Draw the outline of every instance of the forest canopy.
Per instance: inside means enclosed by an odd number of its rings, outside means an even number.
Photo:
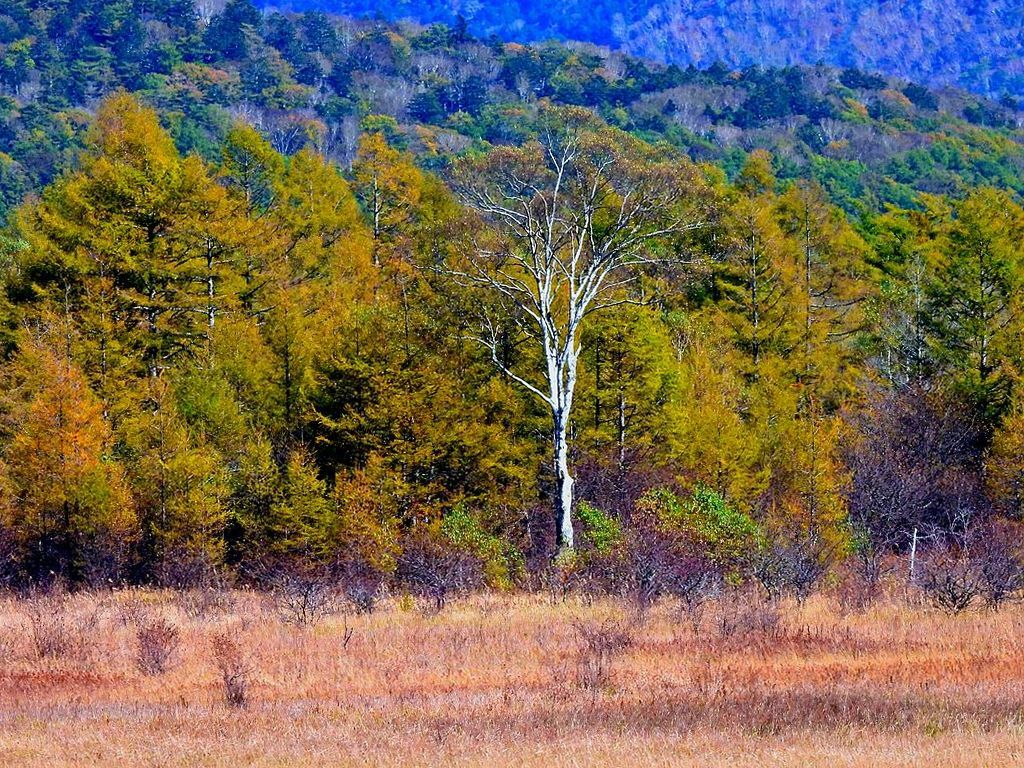
[[[1022,232],[1020,150],[1011,107],[897,84],[865,73],[812,70],[687,71],[552,45],[533,48],[473,40],[463,28],[402,29],[341,21],[317,14],[264,16],[238,0],[205,21],[189,5],[82,7],[80,15],[32,14],[26,3],[6,15],[3,182],[8,208],[0,245],[0,537],[6,582],[193,584],[214,574],[259,582],[284,571],[327,572],[371,592],[390,579],[423,591],[485,583],[504,588],[536,582],[552,563],[616,589],[678,590],[695,571],[795,590],[841,561],[876,582],[891,556],[917,546],[988,564],[1012,551],[1021,512]]]

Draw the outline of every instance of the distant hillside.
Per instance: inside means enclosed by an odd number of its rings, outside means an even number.
[[[920,193],[960,196],[977,185],[992,185],[1024,193],[1024,115],[1013,97],[994,101],[952,88],[930,89],[901,79],[824,66],[732,69],[719,64],[702,69],[659,64],[585,44],[548,43],[528,45],[478,38],[462,27],[358,20],[315,12],[301,14],[261,13],[246,0],[232,0],[217,11],[189,0],[84,0],[58,8],[52,0],[17,0],[0,14],[0,215],[75,163],[97,100],[119,87],[136,93],[156,109],[181,150],[217,160],[226,130],[237,120],[254,125],[285,155],[309,145],[348,167],[361,129],[386,126],[394,144],[412,149],[426,167],[442,167],[454,154],[492,144],[521,142],[539,100],[590,108],[611,124],[652,141],[666,141],[696,161],[717,164],[732,177],[755,149],[771,151],[778,179],[814,179],[848,212],[918,205]]]
[[[1014,0],[904,0],[900,2],[868,0],[628,0],[624,2],[568,0],[541,3],[536,0],[402,0],[384,3],[379,0],[267,0],[266,5],[300,10],[317,9],[357,15],[452,23],[461,14],[475,33],[528,41],[563,38],[616,46],[634,54],[681,65],[709,66],[718,60],[731,67],[824,63],[844,67],[854,66],[935,85],[957,85],[979,93],[1024,95],[1024,5]]]

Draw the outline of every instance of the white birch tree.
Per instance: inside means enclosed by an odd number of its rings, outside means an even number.
[[[474,240],[474,246],[461,264],[445,264],[443,269],[463,282],[483,289],[494,302],[481,301],[495,310],[482,309],[482,333],[475,337],[490,351],[493,362],[502,372],[538,398],[550,413],[551,462],[556,486],[553,502],[559,552],[574,548],[573,510],[574,481],[570,464],[570,429],[581,351],[581,326],[592,313],[639,300],[635,293],[641,265],[679,259],[678,235],[699,225],[686,193],[695,189],[697,176],[692,166],[600,124],[586,109],[548,109],[542,113],[539,138],[521,147],[497,147],[482,158],[468,160],[456,170],[456,187],[462,198],[492,229]],[[517,342],[527,342],[543,362],[531,370],[508,359],[504,350],[510,326]]]

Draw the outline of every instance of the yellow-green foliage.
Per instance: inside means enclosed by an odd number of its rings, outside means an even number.
[[[444,515],[440,527],[441,533],[456,547],[473,554],[482,561],[486,582],[491,586],[503,589],[511,588],[516,578],[521,575],[523,566],[523,555],[503,539],[488,532],[472,514],[461,504],[456,506]]]
[[[578,506],[576,512],[576,517],[583,526],[580,538],[585,544],[589,544],[599,554],[609,554],[622,540],[622,526],[618,521],[609,515],[586,501],[581,501]]]
[[[653,513],[660,524],[669,530],[682,533],[703,549],[710,559],[725,567],[733,568],[748,560],[762,545],[763,536],[756,523],[747,515],[730,506],[720,494],[704,486],[698,486],[688,499],[681,499],[670,490],[662,489],[651,491],[641,499],[638,505]]]

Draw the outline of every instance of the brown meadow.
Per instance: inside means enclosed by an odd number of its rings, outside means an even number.
[[[852,613],[827,596],[772,606],[745,595],[719,599],[694,616],[665,601],[640,615],[623,601],[482,594],[456,601],[437,613],[404,598],[384,601],[374,613],[337,613],[305,627],[290,621],[268,597],[250,592],[186,593],[129,590],[51,597],[5,598],[0,605],[0,764],[22,766],[119,765],[185,766],[258,765],[661,765],[996,766],[1024,764],[1024,606],[950,616],[894,596]]]

